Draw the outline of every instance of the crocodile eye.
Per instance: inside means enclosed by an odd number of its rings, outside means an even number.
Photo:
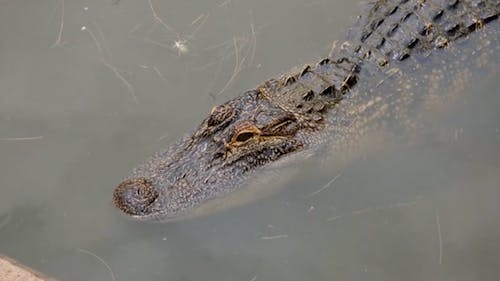
[[[251,139],[261,134],[261,131],[257,128],[251,125],[240,130],[234,134],[231,141],[231,145],[235,146],[239,146],[244,144]]]
[[[239,134],[238,134],[235,139],[236,142],[244,142],[248,140],[254,136],[256,134],[253,132],[243,132]]]

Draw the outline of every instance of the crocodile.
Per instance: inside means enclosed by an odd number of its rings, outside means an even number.
[[[378,0],[367,5],[366,11],[356,19],[356,24],[348,30],[345,43],[336,45],[327,57],[312,65],[307,65],[265,82],[220,105],[215,106],[196,129],[165,150],[155,154],[133,170],[114,190],[113,201],[115,206],[130,217],[143,220],[172,221],[200,215],[237,193],[249,188],[248,183],[256,180],[265,170],[290,164],[309,155],[325,143],[350,143],[367,128],[370,121],[395,112],[397,108],[407,106],[404,101],[412,98],[394,86],[392,92],[382,90],[380,83],[404,85],[397,81],[412,79],[412,71],[424,60],[438,53],[451,52],[460,47],[459,43],[489,27],[494,29],[478,40],[497,39],[498,19],[500,11],[500,0]],[[489,54],[497,57],[498,46],[492,46]],[[388,79],[396,73],[400,78]]]

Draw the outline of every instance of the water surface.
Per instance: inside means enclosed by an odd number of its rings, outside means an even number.
[[[474,78],[474,83],[465,87],[459,100],[429,117],[417,136],[401,136],[374,149],[361,149],[351,161],[318,157],[303,162],[281,192],[248,205],[208,217],[170,224],[154,224],[129,221],[112,208],[111,199],[112,190],[130,168],[192,129],[212,107],[273,76],[326,55],[335,39],[340,39],[361,9],[355,1],[222,1],[64,1],[26,1],[0,0],[0,251],[61,280],[357,280],[493,280],[499,277],[500,227],[498,223],[500,190],[500,112],[499,83],[494,75]]]

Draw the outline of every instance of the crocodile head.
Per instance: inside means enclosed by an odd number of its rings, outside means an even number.
[[[276,105],[258,90],[251,90],[236,98],[212,109],[210,113],[196,130],[165,151],[156,154],[140,166],[134,169],[131,173],[114,191],[114,204],[123,212],[137,219],[168,221],[191,216],[198,209],[240,188],[256,169],[264,167],[268,164],[300,150],[306,142],[306,138],[299,132],[307,129],[299,116]]]

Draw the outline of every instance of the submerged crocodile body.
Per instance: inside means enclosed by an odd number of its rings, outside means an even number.
[[[377,91],[379,84],[400,66],[418,64],[417,60],[453,48],[456,41],[465,40],[473,32],[484,29],[490,23],[497,29],[500,10],[500,0],[378,0],[370,5],[364,15],[358,18],[358,24],[348,32],[347,41],[333,49],[330,55],[313,66],[307,66],[277,79],[271,79],[231,100],[219,106],[214,107],[198,128],[165,151],[156,154],[134,170],[114,191],[114,204],[126,214],[139,219],[152,219],[166,221],[197,215],[207,206],[215,204],[239,190],[260,171],[271,166],[278,166],[294,156],[302,157],[329,139],[335,139],[336,143],[348,142],[361,132],[369,121],[387,113],[402,105],[395,102],[404,103],[404,97],[389,102],[388,97],[399,94]]]

